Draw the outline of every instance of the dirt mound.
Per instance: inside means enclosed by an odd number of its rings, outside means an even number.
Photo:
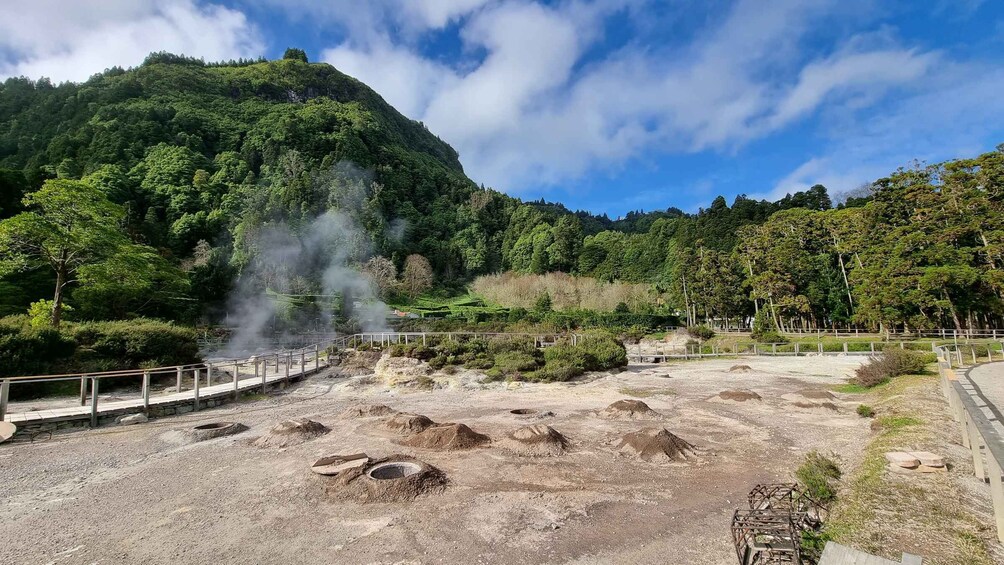
[[[617,447],[621,452],[630,454],[650,462],[678,461],[696,458],[696,451],[693,445],[662,428],[647,428],[636,432],[629,433],[623,436],[621,442]]]
[[[569,448],[569,440],[559,432],[547,425],[539,424],[517,429],[498,442],[500,449],[512,455],[528,457],[550,457],[563,455]]]
[[[637,400],[620,400],[613,403],[603,410],[598,414],[602,417],[614,419],[631,419],[641,417],[650,417],[659,415],[654,411],[644,402]]]
[[[342,412],[339,417],[344,419],[383,416],[391,415],[397,413],[397,411],[385,405],[360,405],[351,407]]]
[[[748,365],[742,364],[737,365],[730,366],[729,372],[740,372],[745,373],[750,372],[754,369]]]
[[[448,481],[445,474],[438,469],[424,462],[405,455],[393,455],[362,466],[345,470],[328,482],[325,488],[327,495],[335,499],[363,502],[403,502],[412,501],[420,495],[443,492]]]
[[[811,409],[819,409],[821,412],[826,410],[835,412],[839,411],[838,406],[831,402],[802,402],[800,401],[792,403],[798,408]]]
[[[269,433],[253,441],[252,445],[261,448],[282,448],[300,444],[327,433],[331,430],[319,422],[303,418],[282,421],[271,429]]]
[[[804,398],[816,400],[832,400],[836,398],[834,394],[826,390],[818,389],[804,389],[797,392],[796,394]]]
[[[382,422],[383,426],[391,430],[404,434],[411,434],[421,432],[436,424],[431,419],[423,415],[404,413],[396,413]]]
[[[729,390],[721,391],[714,399],[737,402],[745,402],[750,400],[761,401],[762,397],[755,392],[748,390],[742,390],[737,389],[733,390]]]
[[[476,432],[464,424],[451,424],[438,424],[428,428],[403,442],[406,445],[413,447],[442,450],[459,450],[470,449],[482,446],[491,442],[490,437]]]

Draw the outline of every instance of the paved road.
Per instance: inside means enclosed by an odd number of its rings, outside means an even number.
[[[994,426],[1004,435],[1004,362],[995,362],[980,365],[971,369],[968,373],[969,379],[977,389],[978,395],[986,402],[988,407],[995,417]]]

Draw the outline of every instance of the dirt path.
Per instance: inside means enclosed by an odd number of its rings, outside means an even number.
[[[579,382],[477,390],[457,388],[418,392],[387,388],[367,380],[314,377],[279,396],[124,428],[108,428],[57,435],[47,443],[0,445],[0,521],[5,527],[0,562],[7,563],[509,563],[655,563],[728,564],[735,560],[729,534],[730,516],[755,483],[789,480],[803,453],[813,448],[835,453],[850,463],[860,458],[869,423],[852,413],[855,404],[834,400],[836,409],[796,406],[790,395],[843,382],[861,360],[850,358],[749,359],[750,373],[729,373],[730,360],[640,367]],[[529,423],[545,423],[570,438],[572,451],[562,457],[531,459],[507,455],[492,447],[447,453],[407,447],[376,418],[340,419],[342,410],[361,403],[379,403],[444,422],[460,422],[495,439]],[[353,503],[325,497],[326,479],[309,472],[309,464],[322,455],[361,451],[376,457],[406,453],[442,469],[451,481],[446,491],[407,503]],[[651,426],[663,427],[702,450],[698,461],[653,464],[618,453],[615,446],[621,435]],[[285,418],[308,417],[333,429],[330,433],[284,450],[257,449],[248,443]],[[176,443],[181,430],[213,420],[238,421],[251,428],[242,434],[189,445]],[[641,398],[660,414],[645,420],[599,418],[596,412],[622,398]],[[757,392],[763,401],[718,401],[719,391],[739,388]],[[555,413],[545,418],[510,414],[515,407]]]

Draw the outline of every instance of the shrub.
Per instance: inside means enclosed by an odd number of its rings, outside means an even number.
[[[602,333],[597,333],[585,336],[577,342],[576,346],[595,359],[596,363],[593,368],[585,367],[586,370],[604,370],[627,366],[627,353],[623,344],[608,334]]]
[[[564,382],[582,374],[584,371],[573,363],[569,361],[561,359],[557,359],[548,361],[545,366],[535,371],[529,373],[525,376],[530,380],[546,382]]]
[[[494,361],[492,358],[485,356],[478,356],[473,359],[465,363],[464,367],[468,369],[486,370],[494,367]]]
[[[497,369],[507,376],[534,370],[540,366],[538,360],[535,356],[519,351],[512,351],[497,354],[494,359],[494,368]]]
[[[428,363],[431,368],[435,370],[441,369],[447,365],[447,356],[443,355],[437,355],[429,359]]]
[[[630,313],[630,308],[626,302],[620,302],[615,306],[614,311],[616,313],[622,313],[620,314]]]
[[[756,338],[759,343],[764,343],[785,344],[789,343],[789,338],[779,333],[775,332],[768,332],[760,334],[759,338]]]
[[[862,404],[857,407],[856,411],[858,415],[864,418],[870,418],[874,416],[875,412],[873,408],[864,404]]]
[[[715,336],[715,332],[709,327],[705,325],[699,325],[695,326],[687,327],[687,331],[690,336],[701,340],[709,340]]]
[[[534,310],[537,312],[548,312],[552,311],[553,305],[552,300],[549,293],[545,292],[535,301],[534,306]]]
[[[885,347],[882,356],[872,357],[869,362],[856,370],[855,383],[867,387],[872,387],[886,382],[892,378],[907,374],[914,374],[923,372],[927,364],[934,361],[932,353],[924,353],[902,349],[895,346]]]
[[[807,453],[803,463],[796,471],[796,476],[807,494],[814,499],[825,504],[833,501],[836,497],[836,482],[841,476],[841,472],[837,464],[831,459],[814,450]]]
[[[0,319],[0,376],[15,376],[48,373],[52,373],[56,363],[71,356],[75,348],[73,341],[55,329],[32,327],[27,316],[14,316]],[[24,387],[14,387],[15,391]]]
[[[177,365],[197,362],[200,358],[196,334],[194,330],[159,321],[146,319],[135,319],[130,321],[91,322],[80,324],[73,329],[73,337],[79,348],[92,350],[100,356],[123,361],[124,368],[143,364],[166,365]]]

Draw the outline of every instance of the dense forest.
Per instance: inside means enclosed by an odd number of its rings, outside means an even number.
[[[722,196],[694,215],[675,210],[633,213],[615,220],[541,201],[523,202],[472,182],[464,173],[458,153],[419,123],[405,118],[368,87],[328,65],[309,63],[300,51],[291,49],[283,60],[213,63],[163,53],[153,54],[137,69],[110,69],[81,84],[12,78],[0,86],[0,315],[24,313],[41,300],[77,319],[120,319],[143,316],[191,322],[220,322],[233,291],[303,297],[314,309],[327,293],[330,264],[314,255],[338,253],[340,267],[365,273],[377,284],[402,274],[412,296],[432,286],[457,291],[477,276],[507,271],[542,274],[559,271],[602,280],[649,284],[665,301],[653,301],[647,309],[682,313],[691,323],[746,324],[757,314],[777,329],[858,325],[867,329],[1002,326],[1004,279],[1004,148],[974,158],[902,169],[874,182],[867,195],[835,205],[822,185],[772,203],[739,196],[730,206]],[[293,247],[309,248],[309,240],[336,233],[338,244],[300,255],[295,269],[278,272],[274,267]],[[274,245],[276,227],[283,229],[282,245]]]

